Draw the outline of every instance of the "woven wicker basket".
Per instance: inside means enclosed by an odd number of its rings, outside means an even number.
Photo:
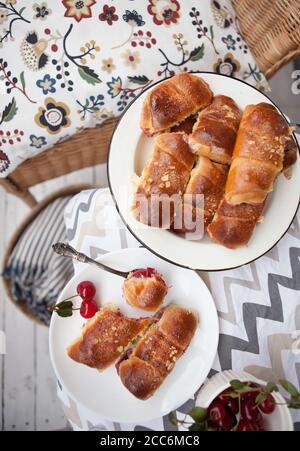
[[[93,188],[93,185],[81,184],[79,185],[72,185],[66,188],[64,188],[46,197],[45,199],[35,206],[25,218],[14,233],[7,247],[3,260],[2,264],[1,273],[3,273],[4,269],[7,265],[11,254],[19,239],[27,227],[46,206],[57,198],[72,195],[74,195],[83,190]],[[12,294],[11,285],[11,278],[2,278],[5,290],[9,299],[25,314],[28,318],[33,320],[39,324],[44,324],[36,318],[32,312],[28,307],[26,302],[20,301],[16,302]]]
[[[235,9],[243,36],[250,48],[260,68],[268,79],[281,67],[300,54],[300,0],[231,0]]]
[[[4,179],[0,179],[0,184],[9,192],[19,197],[31,207],[37,206],[37,201],[30,192],[29,189],[37,184],[72,172],[83,168],[90,167],[106,162],[109,142],[117,119],[111,119],[99,127],[87,129],[58,144],[33,158],[27,160],[15,169],[9,176]]]

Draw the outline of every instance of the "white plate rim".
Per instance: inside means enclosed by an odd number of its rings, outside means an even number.
[[[93,415],[99,417],[99,412],[84,405],[80,399],[70,390],[67,385],[63,383],[63,378],[62,378],[55,362],[54,351],[54,346],[52,346],[52,338],[54,334],[54,322],[51,317],[48,342],[49,348],[49,352],[51,364],[59,384],[63,385],[64,390],[69,397]],[[195,393],[190,395],[194,395],[199,389],[203,384],[208,376],[218,352],[218,348],[220,335],[220,330],[218,314],[216,304],[212,295],[206,284],[198,273],[197,275],[199,279],[199,283],[201,283],[204,291],[206,292],[211,301],[212,310],[213,312],[216,331],[215,333],[216,341],[213,346],[215,350],[210,359],[206,376],[203,381],[199,385]],[[148,251],[148,249],[142,247],[134,248],[130,248],[118,249],[107,253],[95,259],[95,260],[100,261],[104,259],[109,255],[113,255],[132,250],[144,250]],[[72,283],[73,279],[78,277],[82,273],[86,271],[86,267],[83,267],[77,272],[73,276],[68,282],[59,296],[57,302],[59,302],[63,292],[69,288]],[[150,417],[145,420],[141,419],[141,423],[144,421],[151,421],[164,416],[170,413],[169,411],[164,411],[157,415]],[[119,418],[108,416],[103,419],[114,422],[120,422]],[[183,404],[180,402],[174,406],[173,410],[176,410]],[[125,420],[127,424],[136,424],[136,421]],[[188,268],[183,268],[195,272],[197,271]],[[176,266],[180,266],[170,262],[166,262]]]
[[[149,86],[136,96],[127,106],[119,117],[111,136],[108,149],[107,164],[107,176],[109,189],[117,211],[121,219],[128,231],[132,234],[134,238],[142,244],[142,246],[158,257],[172,264],[174,264],[183,268],[197,271],[216,272],[231,270],[236,269],[248,264],[252,263],[269,252],[278,244],[288,231],[296,216],[300,205],[300,198],[292,218],[286,229],[273,245],[263,252],[254,258],[240,264],[223,268],[212,269],[202,268],[193,268],[176,261],[174,261],[154,250],[143,241],[130,227],[121,213],[113,189],[110,176],[110,157],[113,138],[125,115],[138,98],[150,89],[172,77],[167,77],[163,80],[159,80]],[[189,71],[193,74],[211,74],[215,76],[225,77],[244,84],[260,93],[272,104],[276,107],[288,125],[290,126],[290,124],[282,111],[273,100],[268,97],[265,92],[260,91],[259,89],[243,80],[223,74],[218,74],[211,71]],[[297,140],[295,132],[291,132],[296,143],[298,151],[298,158],[300,158],[300,145]]]

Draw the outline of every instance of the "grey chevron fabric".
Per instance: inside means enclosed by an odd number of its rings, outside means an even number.
[[[288,232],[273,250],[253,263],[234,270],[206,274],[205,280],[208,284],[216,303],[220,326],[220,338],[217,356],[209,377],[219,371],[231,368],[237,370],[242,369],[264,380],[276,381],[281,378],[286,378],[299,387],[300,383],[300,236],[299,229],[300,211]],[[69,202],[65,212],[65,220],[70,244],[90,255],[94,258],[106,252],[121,248],[140,246],[124,226],[115,209],[112,199],[107,201],[108,190],[91,190],[80,193]],[[58,391],[72,424],[75,429],[112,430],[173,430],[177,428],[169,422],[167,416],[145,424],[116,424],[94,416],[88,416],[82,407],[74,404],[62,387]],[[194,404],[194,399],[189,399],[177,412],[177,418],[182,418]],[[296,429],[300,429],[300,412],[292,411]],[[79,269],[81,264],[76,264],[75,271]]]

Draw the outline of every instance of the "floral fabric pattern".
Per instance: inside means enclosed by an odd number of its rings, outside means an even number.
[[[89,18],[92,16],[92,12],[91,8],[96,2],[96,0],[80,0],[82,1],[74,0],[63,0],[62,2],[64,6],[66,9],[64,16],[67,17],[74,18],[77,22],[81,21],[81,19],[85,18]]]
[[[62,102],[56,102],[53,98],[47,97],[44,102],[45,106],[43,107],[39,107],[38,112],[35,116],[35,121],[39,126],[47,129],[48,133],[55,134],[59,132],[62,127],[69,127],[71,122],[69,118],[70,110],[68,106]]]
[[[230,0],[143,0],[107,0],[100,2],[93,0],[62,0],[54,3],[47,0],[2,0],[0,6],[0,177],[5,177],[23,161],[42,152],[85,128],[97,126],[110,117],[120,115],[133,99],[152,84],[182,71],[211,71],[242,79],[262,90],[267,90],[268,86],[243,38]]]
[[[172,23],[176,24],[180,16],[179,9],[180,11],[180,3],[176,0],[150,0],[149,3],[148,10],[149,14],[153,16],[153,22],[157,25],[161,25],[163,24],[167,26],[171,25]]]
[[[34,5],[33,3],[33,9],[35,12],[34,18],[37,19],[46,20],[48,15],[51,14],[52,10],[46,5],[48,4],[44,2],[40,4],[35,3]]]

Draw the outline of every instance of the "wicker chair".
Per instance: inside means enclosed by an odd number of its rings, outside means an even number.
[[[232,0],[244,38],[251,49],[258,64],[268,79],[281,67],[300,54],[300,11],[299,0],[250,0]],[[117,119],[113,119],[94,129],[87,129],[71,138],[57,145],[53,148],[23,163],[5,179],[0,179],[0,184],[10,192],[18,196],[31,207],[35,206],[37,202],[29,190],[34,185],[77,170],[83,168],[106,162],[107,150],[111,135]]]

